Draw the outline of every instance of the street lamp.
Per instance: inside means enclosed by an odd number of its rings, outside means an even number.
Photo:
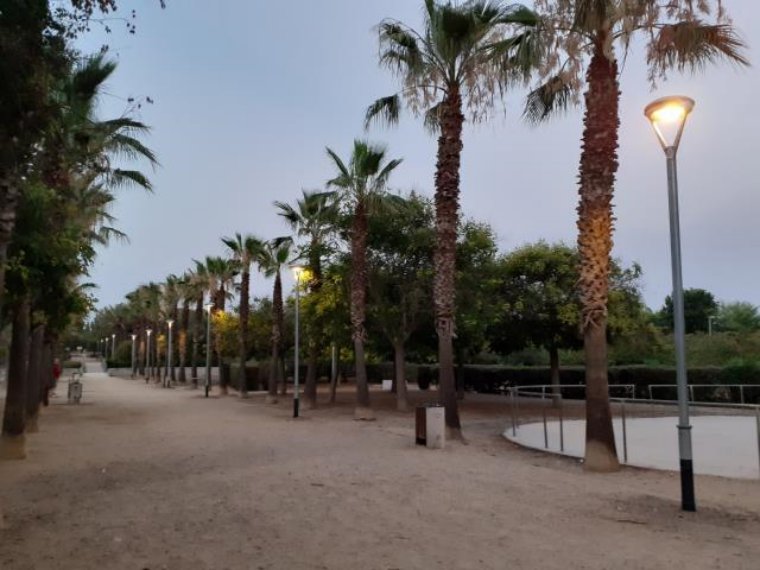
[[[171,374],[173,370],[173,329],[174,319],[167,319],[168,331],[168,343],[167,366],[168,369],[165,378],[164,387],[170,387],[171,383]]]
[[[206,366],[205,389],[205,397],[208,398],[211,384],[211,312],[214,306],[212,303],[208,303],[204,307],[207,313],[206,349]]]
[[[694,101],[688,97],[674,96],[656,100],[646,107],[644,113],[651,123],[666,155],[668,188],[672,271],[674,323],[679,420],[678,429],[682,502],[682,510],[687,511],[696,511],[694,487],[691,428],[689,421],[689,399],[686,367],[685,344],[685,327],[680,237],[676,155],[687,118],[694,106]]]
[[[112,342],[111,345],[112,345],[111,352],[111,358],[115,360],[115,343],[116,335],[115,333],[111,335]]]
[[[146,367],[145,378],[146,384],[152,376],[151,365],[151,345],[150,341],[151,339],[152,329],[148,328],[146,330],[147,339],[146,337]]]
[[[300,279],[304,269],[302,266],[296,265],[291,266],[296,281],[295,286],[295,336],[294,359],[294,387],[293,410],[293,418],[299,418],[299,358],[300,324],[299,316],[300,310]]]
[[[137,335],[133,333],[131,336],[132,343],[131,352],[131,368],[132,366],[131,377],[134,379],[136,372],[137,367],[136,366],[136,343]]]
[[[712,316],[708,316],[708,335],[712,337],[713,327],[713,321],[718,319],[717,315],[710,315]]]

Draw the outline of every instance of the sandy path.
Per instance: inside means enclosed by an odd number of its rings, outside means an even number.
[[[760,565],[760,482],[698,477],[699,514],[679,513],[677,475],[630,469],[614,475],[586,475],[575,461],[517,448],[500,437],[507,412],[488,413],[483,406],[469,404],[463,414],[470,445],[454,444],[439,452],[414,447],[411,416],[381,410],[377,423],[352,422],[349,392],[342,395],[343,405],[307,412],[298,422],[289,418],[290,402],[267,407],[260,395],[243,402],[232,397],[204,400],[198,391],[184,389],[164,390],[133,381],[88,375],[85,380],[87,404],[76,407],[57,403],[45,411],[40,434],[30,436],[27,461],[0,464],[0,495],[7,528],[0,531],[0,566],[3,570],[80,569],[421,569],[603,569],[757,569]],[[388,396],[373,394],[382,407]]]

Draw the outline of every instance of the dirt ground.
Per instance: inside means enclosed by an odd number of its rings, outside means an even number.
[[[142,382],[89,374],[85,379],[85,404],[68,407],[60,396],[43,414],[40,433],[28,436],[28,460],[0,463],[0,502],[5,528],[0,531],[0,569],[5,570],[80,569],[544,569],[758,569],[760,565],[760,481],[697,477],[698,513],[680,513],[677,474],[627,468],[611,476],[585,473],[577,461],[517,448],[499,436],[510,420],[505,398],[467,395],[462,414],[468,444],[450,443],[440,452],[414,446],[413,415],[396,413],[389,394],[373,393],[378,419],[374,422],[353,422],[350,389],[341,390],[338,406],[303,412],[303,418],[292,420],[290,400],[271,407],[258,393],[244,402],[233,396],[204,399],[200,390],[148,387]],[[417,400],[431,396],[415,392]]]

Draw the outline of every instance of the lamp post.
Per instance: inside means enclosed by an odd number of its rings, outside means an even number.
[[[135,379],[134,378],[136,374],[136,344],[137,334],[131,334],[132,345],[131,350],[131,367],[132,369],[131,374],[131,378]]]
[[[145,378],[146,384],[152,376],[151,365],[151,339],[152,329],[148,328],[146,330],[146,365]]]
[[[206,349],[206,366],[205,389],[205,397],[208,398],[211,385],[211,311],[213,307],[212,303],[205,304],[205,309],[207,313]]]
[[[712,316],[708,316],[708,335],[712,337],[713,329],[713,321],[717,319],[717,315],[710,315]]]
[[[300,278],[303,271],[303,267],[293,264],[292,268],[296,283],[295,284],[295,330],[294,363],[294,386],[293,409],[293,417],[298,419],[299,415],[299,356],[300,334]]]
[[[677,386],[679,418],[678,429],[682,506],[683,511],[696,511],[694,487],[691,428],[689,421],[689,399],[686,367],[685,344],[685,327],[679,217],[677,173],[676,155],[687,117],[694,107],[694,101],[688,97],[674,96],[656,100],[646,107],[644,113],[651,123],[666,155],[668,188],[673,295],[674,333],[676,360]]]
[[[168,331],[167,364],[167,372],[165,376],[164,383],[164,387],[167,388],[171,386],[171,373],[173,369],[173,329],[174,319],[167,319]]]
[[[102,344],[102,355],[104,359],[107,359],[107,337],[103,337],[101,340]]]
[[[111,336],[112,341],[111,346],[111,358],[115,360],[115,350],[116,346],[115,345],[116,335],[114,332]]]

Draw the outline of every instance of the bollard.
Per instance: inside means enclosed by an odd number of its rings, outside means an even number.
[[[442,406],[431,406],[426,408],[426,447],[433,449],[443,449],[445,442],[445,408]]]

